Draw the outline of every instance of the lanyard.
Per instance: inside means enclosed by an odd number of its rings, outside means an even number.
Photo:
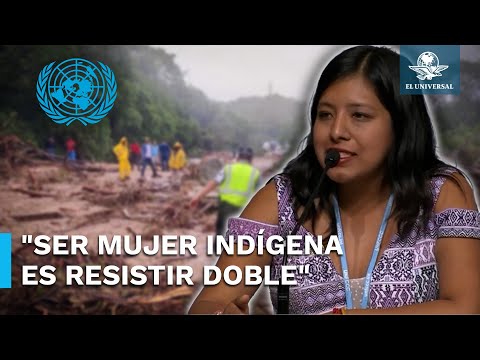
[[[393,194],[391,194],[387,203],[380,228],[377,237],[375,245],[367,271],[361,306],[363,309],[367,308],[371,278],[371,277],[380,248],[381,242],[386,228],[388,217],[391,211],[393,200]],[[340,256],[341,260],[341,264],[345,287],[346,297],[346,305],[347,309],[352,309],[352,296],[345,250],[343,230],[340,216],[340,212],[338,202],[335,194],[333,197],[333,204],[335,213],[338,236],[343,255]]]

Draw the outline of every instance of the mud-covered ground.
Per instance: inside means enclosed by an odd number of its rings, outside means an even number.
[[[158,177],[154,178],[148,167],[142,180],[139,168],[134,168],[128,181],[122,182],[118,179],[117,164],[79,162],[74,166],[68,165],[61,159],[51,160],[25,156],[12,159],[0,158],[3,162],[0,166],[0,231],[12,234],[12,289],[0,289],[0,313],[7,314],[184,314],[202,284],[204,265],[215,265],[216,257],[206,255],[206,237],[214,232],[217,202],[215,191],[208,195],[195,210],[189,207],[190,199],[223,164],[231,159],[229,154],[216,153],[200,159],[190,159],[187,168],[181,172],[162,172],[158,167]],[[167,276],[161,272],[158,284],[154,284],[152,272],[147,272],[148,280],[145,285],[103,285],[97,286],[65,285],[65,267],[78,264],[82,267],[98,265],[104,268],[108,265],[132,267],[138,265],[188,266],[192,268],[194,286],[183,285],[167,285]],[[152,246],[154,235],[192,235],[198,240],[195,249],[198,255],[144,255],[98,255],[99,234],[111,239],[114,235],[130,235],[130,240],[141,234],[142,246]],[[50,237],[54,235],[82,235],[88,239],[87,255],[78,254],[74,255],[41,255],[34,253],[34,244],[22,243],[22,235],[46,235]],[[50,285],[22,285],[22,269],[27,265],[50,265],[55,267],[56,281]],[[269,175],[269,170],[278,168],[280,157],[270,155],[256,158],[253,163],[264,172],[265,178]],[[263,292],[259,292],[259,296],[252,301],[251,313],[262,314],[271,312],[269,301],[258,301]],[[30,281],[40,281],[40,276],[29,277]],[[70,248],[67,240],[65,247]]]

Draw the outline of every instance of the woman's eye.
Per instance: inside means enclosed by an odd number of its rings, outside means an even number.
[[[368,118],[371,117],[367,114],[358,112],[355,112],[353,115],[353,117],[359,119],[359,120],[363,120]]]
[[[317,115],[317,118],[322,119],[327,119],[330,115],[330,113],[326,112],[319,111]]]

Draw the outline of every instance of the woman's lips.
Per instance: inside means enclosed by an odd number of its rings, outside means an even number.
[[[336,151],[339,151],[340,157],[339,163],[337,164],[343,164],[351,160],[356,154],[348,151],[338,150]]]

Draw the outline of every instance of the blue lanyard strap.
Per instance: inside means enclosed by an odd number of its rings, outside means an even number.
[[[372,274],[380,248],[381,242],[385,232],[387,223],[391,210],[393,202],[393,194],[391,194],[387,203],[380,228],[378,234],[367,271],[361,306],[363,309],[367,308],[371,278]],[[335,195],[333,197],[333,204],[335,213],[338,238],[342,251],[343,255],[340,256],[343,277],[345,286],[346,298],[346,305],[347,309],[352,309],[352,296],[345,249],[344,241],[344,237],[339,208],[338,201]]]

